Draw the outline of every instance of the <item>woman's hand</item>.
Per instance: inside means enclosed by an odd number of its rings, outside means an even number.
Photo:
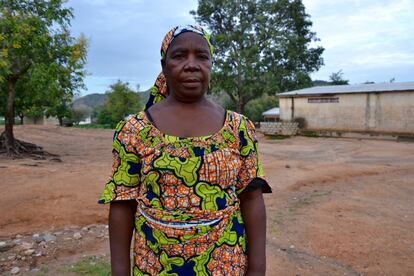
[[[127,201],[120,201],[112,202],[110,206],[109,217],[109,234],[111,258],[111,268],[113,276],[131,276],[130,257],[131,240],[134,228],[134,222],[137,206],[137,202],[134,200],[129,200]]]
[[[247,251],[248,269],[245,276],[264,276],[266,269],[266,255],[265,251],[266,237],[266,215],[264,202],[261,188],[257,188],[251,191],[243,192],[239,195],[241,206],[241,212],[245,225],[247,240]]]

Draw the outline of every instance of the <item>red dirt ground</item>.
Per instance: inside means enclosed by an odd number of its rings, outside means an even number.
[[[260,137],[260,147],[265,171],[274,193],[265,196],[268,220],[267,249],[267,275],[414,275],[414,142],[405,142],[332,138],[312,138],[298,137],[282,140],[270,140]],[[62,229],[71,225],[81,226],[107,222],[107,207],[96,204],[97,199],[110,172],[112,130],[82,129],[39,126],[17,126],[14,131],[17,138],[43,146],[45,150],[61,156],[63,163],[41,160],[0,160],[0,240],[9,239],[19,234]],[[88,247],[79,249],[83,254],[109,253],[105,243],[88,251]],[[59,258],[67,259],[77,255],[73,250],[66,250],[67,254],[60,254],[57,259],[48,260],[51,267],[59,265]]]

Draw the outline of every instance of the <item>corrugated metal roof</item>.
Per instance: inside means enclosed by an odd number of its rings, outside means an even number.
[[[279,115],[280,113],[280,109],[276,107],[277,108],[273,108],[266,111],[262,113],[262,116],[270,116]]]
[[[405,82],[403,83],[383,83],[367,84],[345,85],[319,86],[297,90],[287,92],[278,94],[279,97],[306,96],[313,96],[331,94],[341,94],[364,93],[391,92],[406,91],[410,91],[414,92],[414,82]]]

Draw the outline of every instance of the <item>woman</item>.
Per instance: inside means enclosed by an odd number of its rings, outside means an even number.
[[[266,220],[262,192],[272,192],[263,177],[261,166],[258,161],[257,144],[253,124],[244,116],[224,109],[206,98],[211,75],[213,47],[209,35],[201,27],[189,25],[172,29],[164,38],[161,50],[162,71],[153,88],[145,111],[129,117],[119,123],[114,134],[113,146],[114,162],[111,180],[107,182],[100,203],[110,203],[109,228],[112,271],[113,275],[130,275],[130,243],[135,228],[133,275],[265,275],[265,240]]]

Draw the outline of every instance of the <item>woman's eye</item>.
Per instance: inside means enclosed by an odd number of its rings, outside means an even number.
[[[199,58],[204,60],[208,60],[209,58],[209,56],[207,55],[199,55]]]
[[[184,54],[180,53],[178,54],[174,54],[172,57],[172,58],[177,59],[183,58],[184,56]]]

